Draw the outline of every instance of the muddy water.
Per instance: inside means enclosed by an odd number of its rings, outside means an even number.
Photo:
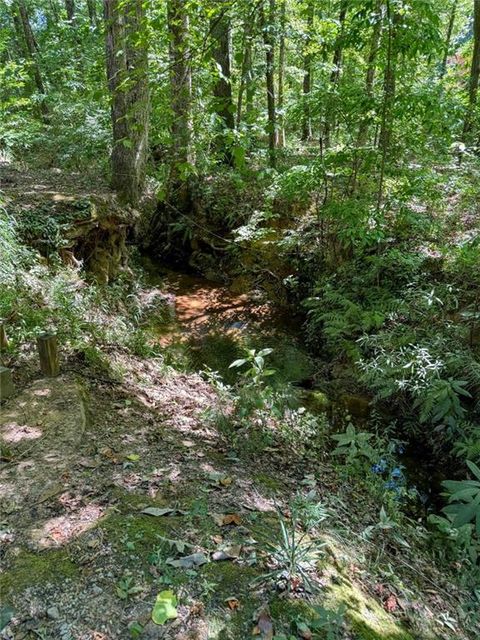
[[[279,371],[279,379],[299,384],[310,375],[311,363],[301,340],[301,321],[280,307],[265,301],[260,292],[245,294],[234,293],[226,286],[194,275],[175,272],[145,259],[142,265],[147,275],[148,284],[173,295],[175,310],[175,321],[159,329],[158,341],[163,347],[181,343],[187,348],[193,369],[208,367],[219,372],[227,382],[233,382],[237,374],[228,368],[233,360],[242,356],[245,348],[272,348],[274,352],[268,364]]]

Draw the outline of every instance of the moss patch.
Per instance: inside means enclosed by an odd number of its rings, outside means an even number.
[[[28,587],[41,583],[58,582],[68,578],[75,578],[78,573],[78,568],[70,559],[66,550],[51,550],[34,553],[35,552],[23,551],[13,560],[11,568],[0,575],[0,592],[2,599],[14,594],[19,593]]]
[[[282,489],[282,484],[279,480],[268,474],[261,473],[255,475],[254,478],[255,483],[273,491],[278,491]]]
[[[363,592],[360,587],[345,579],[338,577],[338,582],[329,588],[326,605],[336,609],[343,604],[347,607],[346,617],[352,629],[360,640],[414,640],[412,636],[389,614],[385,611],[377,601]]]

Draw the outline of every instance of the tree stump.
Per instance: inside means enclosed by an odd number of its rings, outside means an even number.
[[[57,337],[55,334],[46,332],[39,335],[37,339],[37,345],[40,362],[40,368],[43,374],[47,377],[55,377],[59,375],[60,370],[59,366],[58,345]]]
[[[4,351],[9,348],[8,347],[9,345],[5,327],[5,323],[4,320],[0,319],[0,352]]]
[[[12,371],[6,367],[0,366],[0,402],[5,400],[13,394],[15,389],[13,384],[12,375]]]

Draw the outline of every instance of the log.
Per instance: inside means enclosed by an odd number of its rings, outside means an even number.
[[[54,377],[58,376],[60,372],[58,350],[58,343],[56,334],[46,332],[39,335],[37,339],[37,345],[40,362],[40,368],[43,374],[47,377]]]
[[[12,396],[15,390],[13,383],[12,376],[12,370],[5,367],[0,366],[0,402],[1,402]]]

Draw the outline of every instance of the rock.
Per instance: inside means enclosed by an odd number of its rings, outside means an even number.
[[[100,595],[102,592],[103,594],[103,589],[98,586],[99,585],[94,585],[92,588],[92,593],[93,591],[94,595]]]
[[[307,390],[302,393],[302,400],[304,403],[306,408],[313,414],[326,413],[328,412],[331,406],[330,400],[326,394],[320,391],[312,390]]]
[[[53,606],[47,609],[47,615],[50,619],[54,620],[58,620],[60,617],[60,613],[57,606]]]
[[[240,275],[233,279],[231,283],[229,288],[232,293],[237,294],[244,294],[249,292],[253,287],[253,282],[250,276],[246,275]]]
[[[371,400],[365,397],[357,394],[343,394],[340,399],[340,404],[344,406],[348,413],[355,418],[366,419],[370,416],[371,410]]]

